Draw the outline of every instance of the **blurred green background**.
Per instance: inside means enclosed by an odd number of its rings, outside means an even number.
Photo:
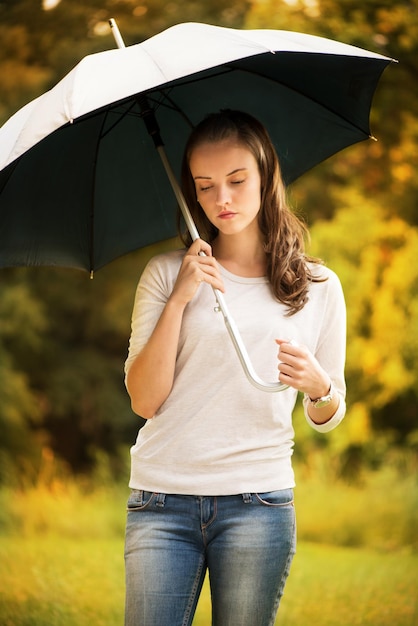
[[[270,28],[300,31],[332,38],[390,56],[400,61],[385,70],[374,99],[370,125],[377,141],[362,142],[336,155],[301,178],[289,189],[290,201],[311,227],[311,250],[339,274],[345,291],[348,313],[348,344],[347,361],[348,409],[346,421],[327,437],[310,430],[298,409],[295,416],[296,436],[295,462],[301,547],[283,604],[283,624],[357,624],[411,626],[418,623],[416,592],[410,585],[417,573],[418,487],[418,260],[418,0],[256,0],[252,1],[82,0],[0,0],[0,125],[20,107],[55,84],[86,54],[115,47],[107,20],[114,16],[127,44],[137,43],[177,22],[197,21],[237,28]],[[130,318],[136,284],[146,260],[163,246],[132,253],[99,271],[92,282],[83,272],[49,268],[0,269],[0,553],[3,562],[0,621],[6,625],[119,624],[123,607],[123,528],[130,446],[141,422],[132,412],[123,382],[123,367],[130,331]],[[328,612],[318,608],[318,583],[322,594],[329,590]],[[199,624],[209,624],[207,600],[203,599]],[[307,614],[301,614],[297,597],[308,595]],[[306,581],[299,572],[311,572]]]

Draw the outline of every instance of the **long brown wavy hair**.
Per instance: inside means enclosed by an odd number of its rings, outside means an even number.
[[[267,275],[275,297],[288,307],[288,315],[292,315],[303,308],[308,299],[309,283],[322,280],[311,273],[308,263],[323,263],[318,259],[307,256],[305,252],[305,242],[309,237],[307,226],[290,209],[287,203],[285,187],[282,178],[277,154],[268,133],[262,124],[252,116],[244,112],[231,110],[223,110],[208,116],[193,129],[186,146],[183,157],[181,179],[182,191],[201,238],[212,244],[219,231],[208,219],[197,201],[195,185],[189,166],[191,156],[196,147],[204,143],[234,140],[250,150],[257,162],[261,178],[261,205],[258,215],[259,227],[263,237],[267,263]],[[189,233],[181,233],[182,242],[188,247],[192,242]]]

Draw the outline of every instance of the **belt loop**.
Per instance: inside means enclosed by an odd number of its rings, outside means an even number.
[[[252,502],[252,497],[251,493],[244,493],[242,494],[243,502],[246,504],[248,504]]]
[[[156,496],[156,506],[159,507],[164,507],[165,503],[166,494],[162,493],[157,493]]]

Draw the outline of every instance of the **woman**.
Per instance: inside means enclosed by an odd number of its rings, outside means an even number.
[[[223,111],[210,116],[194,129],[185,150],[182,177],[183,191],[202,238],[182,250],[160,255],[150,261],[139,282],[134,308],[129,353],[126,365],[126,383],[134,411],[148,420],[133,447],[126,538],[126,626],[182,626],[191,624],[206,571],[209,571],[214,626],[265,626],[273,624],[295,549],[294,478],[291,462],[293,443],[292,412],[299,391],[303,393],[306,419],[319,432],[331,431],[344,417],[345,304],[337,275],[304,253],[305,227],[287,207],[277,156],[264,127],[252,117],[239,111]],[[277,393],[260,391],[248,383],[220,316],[214,313],[213,287],[223,291],[258,375],[265,381],[278,380],[289,388]]]

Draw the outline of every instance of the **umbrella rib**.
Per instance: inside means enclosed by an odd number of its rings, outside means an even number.
[[[192,129],[194,126],[191,120],[187,114],[177,105],[174,99],[170,97],[170,95],[163,90],[158,91],[163,99],[159,100],[151,98],[149,99],[155,103],[155,111],[157,111],[159,107],[164,106],[178,113],[190,127]],[[170,106],[165,103],[168,102]]]
[[[296,88],[276,79],[271,78],[260,72],[253,71],[246,68],[240,68],[237,61],[236,65],[241,71],[261,77],[265,80],[269,80],[281,85],[284,87],[316,104],[326,111],[331,113],[348,124],[353,128],[366,135],[366,137],[376,140],[374,136],[370,134],[370,130],[365,130],[349,119],[347,117],[336,111],[326,104]],[[386,66],[384,65],[381,69],[379,76],[382,74]]]
[[[93,178],[92,176],[93,184],[91,190],[91,196],[89,220],[90,220],[90,244],[89,248],[90,274],[90,278],[93,278],[94,267],[95,245],[94,226],[95,228],[95,198],[96,186],[94,181],[96,180],[96,173],[100,143],[102,139],[107,133],[102,132],[110,110],[106,110],[102,120],[100,131],[97,136],[97,138],[93,161]],[[117,124],[117,123],[112,125],[112,129]]]
[[[105,132],[101,132],[100,139],[106,137],[124,118],[130,114],[136,105],[136,100],[130,104],[130,105],[122,114],[117,117],[116,121],[107,128]],[[103,120],[106,120],[109,113],[113,112],[117,107],[109,106],[106,110],[106,114]],[[103,121],[102,130],[103,131],[104,122]],[[119,103],[117,106],[121,105]]]
[[[302,91],[279,80],[274,79],[267,76],[262,73],[249,70],[245,68],[240,68],[240,70],[246,73],[258,76],[265,80],[269,80],[277,84],[279,84],[293,92],[313,102],[326,111],[331,113],[351,126],[368,137],[373,139],[373,137],[368,130],[366,131],[353,122],[331,108],[322,102],[311,96],[306,94]]]
[[[348,124],[353,128],[365,135],[366,137],[373,138],[369,131],[362,128],[324,103],[313,97],[294,87],[289,85],[284,82],[268,76],[260,72],[252,70],[239,66],[239,61],[233,64],[220,66],[223,68],[216,72],[211,71],[211,77],[218,77],[238,70],[244,73],[250,74],[272,82],[272,83],[279,84],[293,92],[313,102],[326,111],[331,113]],[[207,72],[202,77],[202,71],[194,77],[176,82],[176,87],[185,86],[196,83],[207,78]],[[181,110],[166,93],[165,98],[172,104],[177,112],[181,113]],[[164,90],[157,87],[147,93],[157,92],[164,95]],[[164,102],[160,102],[160,106],[164,106]],[[190,122],[186,116],[186,122]],[[169,89],[174,88],[174,86]]]

